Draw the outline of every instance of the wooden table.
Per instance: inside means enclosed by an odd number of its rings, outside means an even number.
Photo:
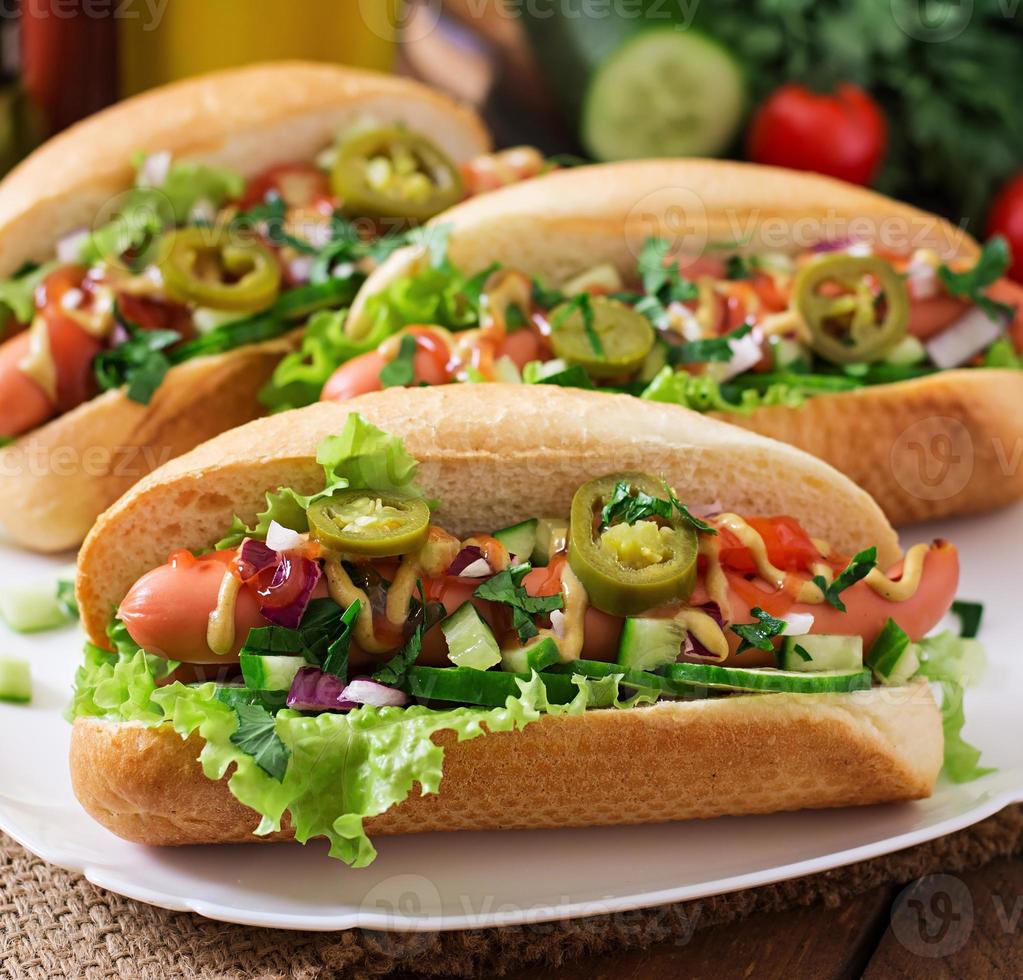
[[[957,876],[930,876],[904,889],[883,887],[867,893],[836,910],[820,906],[752,917],[741,923],[696,930],[689,942],[668,943],[616,955],[580,959],[556,969],[526,970],[509,976],[511,980],[656,980],[663,978],[727,980],[731,978],[841,980],[863,977],[867,980],[946,980],[1023,977],[1023,858],[996,861],[977,871]]]

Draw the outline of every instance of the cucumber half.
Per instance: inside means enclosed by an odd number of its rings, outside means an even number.
[[[713,689],[749,692],[814,694],[831,693],[843,693],[869,689],[872,683],[871,672],[865,669],[810,672],[790,671],[771,668],[745,668],[723,667],[707,664],[682,664],[669,665],[665,670],[666,677],[676,681],[705,686]]]
[[[625,41],[592,73],[582,110],[581,139],[590,153],[599,160],[718,155],[728,148],[739,128],[746,104],[746,86],[740,64],[721,44],[693,30],[667,26],[646,30]]]

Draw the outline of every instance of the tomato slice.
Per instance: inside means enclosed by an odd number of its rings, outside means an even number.
[[[249,181],[241,202],[242,209],[248,209],[266,202],[269,195],[273,194],[281,198],[288,207],[308,207],[328,205],[328,213],[332,209],[333,201],[328,176],[317,168],[308,164],[288,164],[270,168]]]
[[[810,538],[795,519],[786,516],[774,517],[755,517],[746,518],[747,522],[764,540],[770,562],[776,567],[787,571],[810,570],[813,563],[822,561],[822,556]],[[735,571],[751,574],[757,570],[751,553],[733,532],[723,528],[718,531],[721,536],[720,559],[724,566]]]

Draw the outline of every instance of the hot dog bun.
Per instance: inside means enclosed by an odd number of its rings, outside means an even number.
[[[437,92],[406,79],[322,64],[283,62],[226,71],[169,85],[126,101],[85,120],[41,147],[0,183],[0,279],[10,275],[26,261],[49,259],[60,236],[95,223],[113,197],[133,185],[135,152],[170,151],[176,160],[194,160],[233,168],[248,177],[276,164],[309,160],[347,126],[368,115],[384,123],[400,122],[428,135],[456,162],[488,150],[490,139],[476,115]],[[0,491],[5,501],[0,525],[17,543],[41,551],[56,551],[79,544],[96,516],[146,471],[205,439],[262,413],[256,394],[280,359],[297,341],[296,337],[249,346],[216,358],[201,358],[172,369],[149,407],[137,406],[118,391],[103,395],[37,429],[0,452]]]
[[[608,263],[633,276],[643,239],[655,235],[669,238],[682,253],[699,255],[709,243],[733,243],[740,252],[794,251],[828,239],[854,238],[899,250],[933,247],[944,259],[974,259],[980,247],[965,231],[934,215],[867,190],[822,176],[748,164],[709,160],[661,160],[607,164],[562,171],[461,204],[436,220],[452,228],[448,252],[455,265],[472,274],[497,261],[557,285],[597,264]],[[953,370],[923,378],[811,399],[802,408],[768,407],[747,416],[730,414],[719,416],[756,432],[789,442],[823,458],[870,492],[896,525],[996,507],[1023,496],[1023,469],[1012,462],[1012,449],[1023,436],[1023,374],[1017,371]],[[364,302],[395,279],[414,273],[426,261],[419,247],[397,251],[365,284],[354,304],[347,328],[356,337],[368,328]]]
[[[928,687],[920,685],[827,696],[764,695],[685,703],[666,702],[627,711],[593,710],[581,716],[544,718],[520,731],[494,734],[459,744],[449,731],[434,738],[446,751],[440,793],[422,797],[414,792],[402,803],[365,823],[369,835],[437,831],[548,828],[641,823],[919,799],[931,794],[943,755],[940,717]],[[257,842],[291,838],[290,826],[269,837],[252,836],[260,818],[234,798],[224,780],[215,782],[204,776],[197,760],[204,741],[197,734],[183,741],[168,724],[155,729],[80,718],[74,725],[70,760],[74,790],[86,811],[123,839],[154,845]]]
[[[308,494],[323,487],[322,469],[315,461],[316,448],[325,437],[341,430],[350,412],[356,411],[383,430],[403,439],[409,452],[420,461],[420,481],[430,495],[440,499],[437,521],[459,535],[502,526],[537,515],[567,515],[572,494],[586,479],[618,470],[643,470],[662,475],[693,505],[717,503],[741,513],[790,514],[799,518],[810,533],[823,538],[844,554],[875,544],[883,567],[899,558],[897,536],[874,501],[847,478],[804,452],[683,409],[624,396],[553,387],[491,384],[387,390],[359,397],[345,404],[322,403],[256,421],[215,438],[145,477],[99,518],[79,554],[78,595],[83,624],[92,641],[104,646],[111,612],[141,574],[163,563],[174,548],[204,549],[220,538],[236,513],[250,525],[265,506],[264,492],[286,485]]]
[[[343,404],[325,403],[256,421],[218,437],[145,477],[98,520],[81,550],[77,589],[83,624],[93,642],[102,643],[113,610],[135,580],[177,548],[206,548],[221,536],[235,512],[249,522],[264,505],[264,492],[285,484],[305,493],[321,488],[323,476],[313,456],[322,438],[340,430],[352,410],[403,441],[421,465],[416,482],[441,501],[436,521],[461,535],[540,514],[567,514],[572,493],[586,478],[624,468],[662,473],[691,503],[715,501],[744,512],[796,514],[811,531],[847,551],[875,543],[885,564],[898,556],[897,538],[876,504],[852,482],[804,452],[678,408],[621,396],[543,386],[491,385],[385,390]],[[919,686],[836,696],[758,696],[545,719],[521,731],[460,743],[441,734],[448,755],[440,795],[411,799],[367,823],[370,833],[631,823],[908,799],[929,795],[941,762],[941,718],[926,686]],[[207,780],[196,761],[203,743],[197,736],[184,741],[172,730],[79,718],[72,736],[71,766],[75,792],[93,817],[126,839],[155,844],[249,841],[257,817],[234,799],[225,783]]]

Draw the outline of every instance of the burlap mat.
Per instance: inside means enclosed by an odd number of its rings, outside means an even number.
[[[359,931],[330,934],[272,931],[221,924],[192,915],[156,909],[97,889],[77,875],[44,864],[0,834],[0,976],[14,980],[59,977],[137,980],[253,978],[303,980],[336,976],[383,976],[398,969],[437,975],[495,975],[534,964],[556,964],[580,955],[647,945],[690,934],[691,930],[783,908],[820,902],[835,906],[847,898],[886,883],[902,883],[934,871],[957,872],[977,867],[995,858],[1023,852],[1023,808],[1014,806],[965,831],[885,857],[815,876],[723,896],[644,911],[557,923],[455,933],[394,935]]]

